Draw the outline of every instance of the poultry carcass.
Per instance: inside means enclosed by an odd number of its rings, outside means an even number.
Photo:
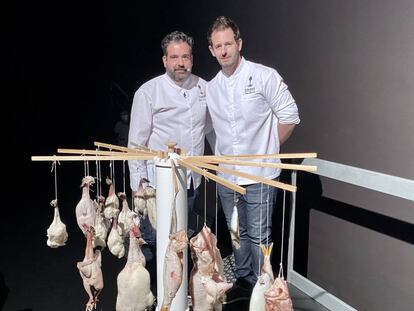
[[[127,262],[124,268],[119,274],[117,278],[118,293],[116,303],[116,311],[144,311],[149,306],[153,305],[154,297],[150,289],[150,277],[149,273],[145,268],[142,260],[144,256],[140,248],[144,241],[140,236],[139,226],[138,228],[135,224],[130,231],[130,243]]]
[[[109,190],[108,195],[105,202],[104,217],[108,219],[112,219],[113,218],[116,211],[119,211],[119,202],[118,198],[116,194],[114,185],[111,179],[107,177],[106,180],[106,184],[109,185]]]
[[[182,283],[183,277],[184,253],[186,251],[188,242],[187,236],[185,230],[181,230],[177,232],[170,234],[169,241],[166,252],[164,260],[163,280],[164,292],[163,300],[162,305],[160,311],[168,311],[174,298]]]
[[[149,186],[144,189],[144,195],[146,203],[146,208],[149,220],[153,228],[156,229],[156,216],[157,218],[156,209],[156,191],[153,187]]]
[[[95,182],[93,176],[85,176],[82,180],[82,185],[81,183],[82,191],[82,195],[81,199],[78,203],[75,210],[76,215],[77,223],[82,232],[86,235],[85,228],[85,224],[89,227],[95,227],[96,212],[96,208],[93,202],[90,197],[89,191],[89,187]]]
[[[272,267],[270,259],[271,253],[273,246],[273,242],[267,247],[263,245],[260,245],[264,258],[263,264],[261,268],[261,272],[255,285],[253,289],[249,307],[249,311],[265,311],[265,300],[264,293],[270,288],[274,281],[274,276]]]
[[[47,230],[47,235],[48,239],[47,241],[47,245],[52,248],[56,248],[60,246],[64,246],[68,238],[68,234],[66,230],[66,225],[61,221],[60,216],[57,200],[52,200],[50,204],[54,209],[54,218],[51,224]]]
[[[106,246],[106,241],[110,224],[109,220],[103,217],[103,207],[105,199],[104,197],[100,196],[98,197],[97,198],[98,202],[94,201],[94,205],[96,209],[95,230],[95,236],[93,242],[93,248],[98,247],[105,248]]]
[[[118,195],[122,202],[122,209],[118,216],[118,226],[122,229],[122,234],[121,232],[122,237],[126,237],[129,233],[130,229],[134,223],[134,219],[137,215],[135,212],[131,211],[128,204],[126,194],[123,192],[119,192]]]
[[[143,217],[147,217],[147,213],[146,202],[144,194],[144,189],[142,183],[140,183],[138,189],[134,194],[133,203],[134,201],[134,211],[138,214],[142,215]]]
[[[121,258],[125,255],[125,251],[124,240],[121,235],[120,229],[118,226],[118,214],[119,210],[117,211],[116,211],[112,220],[112,227],[108,237],[107,244],[108,248],[113,255],[119,258]]]
[[[93,227],[87,226],[89,225],[84,225],[84,229],[86,233],[86,243],[85,256],[82,262],[77,262],[77,267],[79,271],[82,278],[84,287],[89,297],[89,299],[86,305],[86,311],[90,311],[96,308],[96,304],[98,300],[98,297],[104,286],[103,277],[101,267],[101,253],[98,249],[94,252],[92,244],[93,238],[95,233]]]

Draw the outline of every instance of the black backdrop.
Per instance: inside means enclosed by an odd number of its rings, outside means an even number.
[[[4,310],[75,310],[83,307],[86,297],[75,264],[83,258],[84,244],[74,216],[74,209],[80,197],[80,182],[84,172],[83,164],[63,162],[58,167],[58,196],[61,215],[68,228],[69,240],[66,247],[52,250],[46,246],[46,230],[52,219],[52,209],[48,203],[55,197],[54,178],[49,162],[30,162],[31,155],[53,155],[57,148],[93,148],[93,141],[116,143],[113,128],[121,109],[130,109],[133,94],[141,83],[164,72],[160,42],[165,34],[174,30],[181,30],[195,37],[194,60],[194,72],[208,80],[217,72],[218,66],[208,52],[206,38],[207,26],[221,14],[233,17],[250,36],[255,35],[252,20],[256,14],[248,1],[242,1],[236,6],[230,2],[211,1],[198,3],[188,1],[80,2],[35,2],[7,1],[5,12],[5,36],[2,45],[6,53],[2,60],[1,80],[2,96],[2,149],[5,155],[3,185],[5,201],[2,206],[0,271],[5,283],[0,285],[10,290]],[[104,310],[113,310],[116,292],[115,277],[125,263],[108,255],[104,256],[105,286],[100,307]],[[255,5],[255,10],[268,11],[269,3]],[[251,55],[254,59],[255,47],[251,47]]]

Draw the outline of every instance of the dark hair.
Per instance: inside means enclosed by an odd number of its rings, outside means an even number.
[[[241,36],[239,28],[235,22],[229,18],[224,16],[219,16],[213,23],[210,27],[207,33],[207,38],[209,45],[212,45],[211,37],[213,32],[217,30],[223,30],[229,28],[233,31],[234,35],[234,38],[237,42],[241,37]]]
[[[184,33],[180,31],[175,31],[168,34],[163,38],[161,42],[161,46],[163,53],[164,56],[168,55],[167,54],[167,49],[168,45],[172,42],[181,42],[179,41],[186,42],[190,47],[192,51],[194,43],[194,42],[193,38]]]

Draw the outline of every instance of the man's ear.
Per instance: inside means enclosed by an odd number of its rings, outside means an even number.
[[[212,46],[210,44],[208,47],[213,57],[215,57],[214,51]]]
[[[167,57],[165,54],[162,58],[163,63],[165,68],[166,68]]]
[[[242,48],[242,43],[243,43],[241,38],[240,38],[237,43],[238,47],[238,51],[240,52]]]

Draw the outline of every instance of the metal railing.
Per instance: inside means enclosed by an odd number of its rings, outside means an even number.
[[[305,159],[302,164],[307,165],[314,165],[319,168],[314,174],[350,184],[412,201],[414,201],[414,180],[411,180],[376,172],[319,159]],[[296,194],[292,192],[291,209],[291,214],[288,251],[287,278],[288,282],[293,285],[319,303],[330,310],[341,311],[353,311],[357,310],[294,270],[293,262],[294,256],[295,228],[296,200]],[[297,171],[292,171],[292,184],[296,186],[297,176]]]

